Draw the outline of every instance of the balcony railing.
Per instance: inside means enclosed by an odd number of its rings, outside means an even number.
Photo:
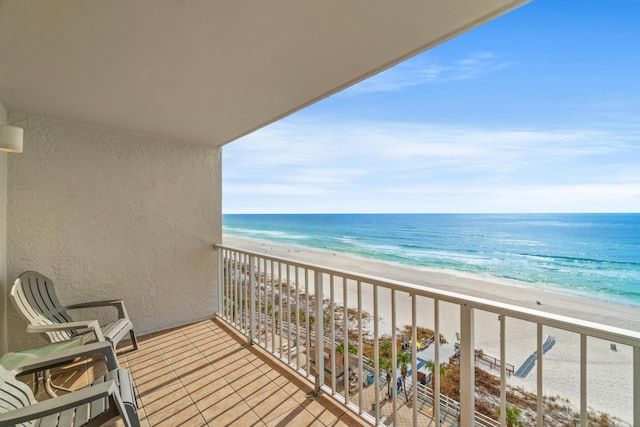
[[[633,331],[441,290],[330,268],[233,248],[217,244],[219,256],[219,315],[247,336],[247,343],[261,346],[315,384],[315,394],[326,393],[374,424],[417,425],[420,416],[443,421],[450,425],[506,426],[508,399],[507,378],[515,369],[505,362],[509,338],[506,332],[506,321],[527,322],[535,332],[536,350],[530,357],[530,369],[535,369],[537,391],[532,397],[536,425],[545,425],[545,410],[543,356],[548,348],[544,338],[544,330],[561,330],[575,335],[579,342],[576,358],[579,366],[578,426],[588,426],[587,385],[587,347],[597,340],[603,340],[632,350],[627,373],[633,382],[628,397],[632,413],[631,425],[640,426],[640,332]],[[433,345],[430,363],[436,368],[451,361],[441,354],[441,326],[443,321],[460,323],[451,362],[457,365],[459,379],[457,400],[441,392],[441,369],[434,369],[428,384],[418,369],[426,362],[419,355],[419,346]],[[474,337],[476,333],[475,317],[480,313],[498,315],[499,337],[496,347],[497,357],[488,356],[478,351]],[[496,414],[492,417],[475,410],[478,397],[476,368],[486,368],[488,363],[500,387],[493,404]],[[395,380],[403,370],[397,354],[410,350],[410,362],[406,366],[410,372],[400,388]],[[443,318],[445,304],[449,314],[452,306],[459,312],[457,319]],[[408,318],[408,311],[411,319],[403,335],[398,317]],[[432,337],[426,340],[417,334],[426,327],[431,328]],[[384,334],[392,344],[382,343]],[[410,306],[399,306],[400,299]]]

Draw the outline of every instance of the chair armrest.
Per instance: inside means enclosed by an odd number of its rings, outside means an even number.
[[[97,320],[90,320],[86,321],[78,321],[49,325],[27,325],[27,332],[36,333],[42,333],[75,329],[91,329],[95,333],[97,341],[101,342],[106,340]]]
[[[128,315],[122,299],[117,299],[113,300],[109,300],[89,302],[75,304],[64,307],[68,309],[93,308],[110,306],[114,307],[118,310],[118,314],[119,318],[128,318]]]
[[[75,348],[55,352],[26,362],[15,368],[12,372],[16,375],[43,370],[48,368],[74,359],[79,357],[100,354],[104,356],[107,368],[110,371],[118,368],[119,366],[115,352],[113,348],[109,342],[100,342],[80,346]]]
[[[128,417],[122,406],[121,402],[117,393],[118,388],[114,381],[111,381],[89,387],[61,396],[43,401],[26,407],[13,410],[0,415],[0,425],[15,425],[32,420],[34,420],[88,403],[110,396],[118,397],[116,400],[120,405],[122,417],[125,419],[125,425],[130,425]]]

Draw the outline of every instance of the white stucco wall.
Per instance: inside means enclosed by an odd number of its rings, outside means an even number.
[[[9,283],[24,270],[37,270],[53,279],[60,299],[66,304],[99,299],[123,297],[138,335],[213,316],[216,306],[216,257],[211,245],[221,241],[221,153],[219,148],[200,144],[189,144],[17,114],[9,113],[9,122],[25,129],[24,154],[8,157],[7,206],[7,270]],[[25,324],[12,306],[9,310],[9,348],[17,348],[32,344],[24,338]]]
[[[7,153],[0,150],[0,355],[4,354],[7,350],[8,339],[7,336],[7,308],[8,304],[7,297],[6,252],[6,200],[7,160]],[[7,111],[0,102],[0,125],[6,124],[7,116]]]

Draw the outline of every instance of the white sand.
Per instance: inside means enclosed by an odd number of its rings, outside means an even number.
[[[224,235],[224,245],[298,261],[445,290],[618,327],[640,332],[640,309],[536,288],[521,283],[489,278],[480,278],[452,271],[444,272],[393,264],[298,246],[288,246]],[[588,406],[628,420],[632,419],[632,348],[617,344],[617,351],[610,350],[610,343],[589,338],[587,359],[588,371]],[[546,327],[543,331],[544,336],[551,335],[557,338],[555,346],[544,355],[544,395],[559,395],[569,399],[577,409],[579,401],[580,380],[579,365],[579,335]],[[514,319],[507,319],[507,339],[506,362],[514,365],[516,370],[536,348],[536,325]],[[494,357],[499,357],[499,323],[496,314],[475,311],[475,347]],[[444,303],[440,303],[440,329],[449,342],[455,341],[455,333],[459,331],[459,307]],[[390,292],[379,292],[379,335],[391,333]],[[408,294],[397,292],[397,327],[411,324],[411,300]],[[417,302],[417,325],[433,328],[433,304],[431,300],[419,298]],[[509,385],[521,386],[532,392],[536,391],[536,367],[525,379],[510,378]],[[373,302],[372,287],[364,285],[362,291],[362,308],[373,315]],[[350,284],[348,288],[348,307],[357,307],[357,290]],[[336,284],[337,301],[341,301],[342,282]],[[325,299],[329,294],[329,285],[325,282]]]

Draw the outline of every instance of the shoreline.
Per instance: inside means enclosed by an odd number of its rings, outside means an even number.
[[[586,297],[528,286],[524,283],[480,277],[465,272],[441,271],[380,261],[298,245],[294,246],[225,234],[222,239],[225,245],[282,258],[443,290],[527,308],[640,332],[640,308],[595,300]],[[610,349],[610,343],[601,340],[589,339],[587,359],[589,406],[626,420],[632,418],[632,408],[629,399],[633,391],[632,379],[629,371],[632,367],[632,349],[620,344],[615,352]],[[580,336],[572,333],[544,326],[544,336],[553,335],[558,342],[544,357],[544,394],[551,396],[559,395],[569,399],[575,409],[579,405],[580,375]],[[506,362],[514,365],[516,370],[536,348],[536,326],[528,322],[508,318]],[[495,357],[499,357],[499,323],[494,313],[475,311],[475,346]],[[455,333],[459,331],[459,308],[443,301],[440,305],[440,330],[449,342],[455,342]],[[411,323],[411,299],[403,293],[397,293],[397,328]],[[510,377],[508,384],[536,393],[537,373],[534,368],[525,378]],[[432,328],[433,304],[419,304],[417,314],[418,325]],[[363,286],[362,309],[373,314],[373,294],[370,286]],[[379,335],[390,332],[389,312],[380,310]],[[355,289],[348,291],[348,306],[352,307],[357,299]],[[324,288],[328,296],[328,283]]]
[[[362,274],[438,289],[509,304],[635,331],[640,331],[640,307],[599,300],[554,289],[547,289],[524,282],[503,278],[477,275],[473,273],[451,270],[441,270],[361,257],[360,256],[304,246],[283,244],[253,238],[223,235],[224,245],[241,248],[251,251],[336,269],[351,271]]]

